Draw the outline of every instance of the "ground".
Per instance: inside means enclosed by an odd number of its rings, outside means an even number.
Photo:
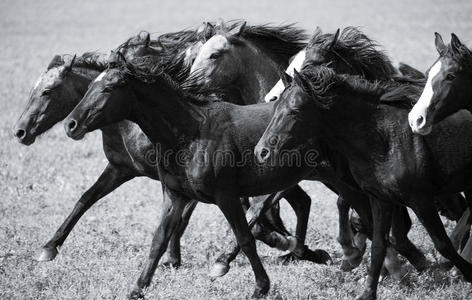
[[[312,33],[317,25],[327,31],[350,25],[359,26],[382,45],[395,62],[404,61],[424,71],[437,57],[432,34],[438,30],[448,41],[450,32],[454,32],[465,41],[470,39],[472,31],[472,4],[469,0],[457,1],[307,1],[303,3],[296,1],[197,1],[47,1],[1,0],[0,5],[0,71],[2,75],[0,90],[0,299],[102,299],[125,298],[140,272],[150,246],[152,233],[159,220],[162,197],[159,183],[148,179],[136,179],[126,184],[94,206],[80,221],[53,262],[39,263],[33,260],[36,251],[49,239],[83,192],[93,183],[107,163],[102,151],[99,131],[91,134],[82,142],[74,142],[66,137],[60,124],[28,147],[20,145],[13,138],[12,127],[26,103],[32,85],[54,55],[64,53],[80,53],[91,50],[108,51],[140,30],[161,33],[197,26],[205,20],[245,18],[252,24],[271,22],[278,24],[295,22]],[[337,229],[336,196],[318,183],[304,182],[303,186],[313,199],[307,242],[313,248],[323,248],[331,253],[335,261],[334,265],[322,266],[305,263],[282,266],[274,259],[282,253],[258,243],[258,249],[272,283],[268,299],[351,299],[361,291],[363,278],[366,274],[366,257],[362,267],[348,274],[339,270],[341,250],[336,241]],[[183,268],[158,270],[147,293],[149,299],[231,299],[249,297],[255,283],[246,257],[239,257],[226,277],[213,281],[207,278],[209,267],[228,238],[227,227],[222,215],[215,206],[199,204],[182,242]],[[419,275],[409,267],[411,282],[399,285],[388,279],[379,288],[379,299],[472,299],[472,287],[447,271],[435,270]],[[439,259],[422,227],[416,221],[410,238],[427,254],[431,261]],[[282,206],[283,217],[290,229],[294,229],[294,215],[285,202]]]

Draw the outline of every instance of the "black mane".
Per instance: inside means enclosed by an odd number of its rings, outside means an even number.
[[[172,75],[175,70],[175,66],[170,64],[166,61],[162,61],[162,59],[152,56],[147,56],[143,57],[138,57],[128,62],[119,64],[113,66],[119,69],[122,74],[124,74],[125,78],[131,78],[148,84],[157,83],[162,84],[170,88],[182,98],[190,102],[198,104],[202,104],[214,101],[219,101],[219,99],[208,95],[199,95],[193,94],[183,88],[179,83]]]
[[[246,26],[241,34],[243,38],[253,43],[260,48],[265,51],[268,55],[272,55],[275,61],[280,65],[287,65],[290,58],[306,47],[307,36],[305,31],[294,26],[294,24],[290,24],[282,26],[272,26],[268,23],[263,25],[251,26]]]
[[[100,72],[105,70],[107,66],[107,55],[99,52],[86,52],[80,56],[76,57],[73,64],[73,67],[84,68],[95,70]],[[55,67],[59,67],[70,61],[73,57],[73,55],[67,54],[61,55],[55,55],[49,64],[47,68],[49,70]]]
[[[316,98],[319,104],[328,109],[330,108],[338,91],[337,88],[346,88],[349,90],[367,94],[373,96],[374,101],[379,104],[382,103],[410,109],[422,91],[424,84],[424,80],[417,80],[406,77],[399,77],[393,80],[382,81],[382,80],[371,81],[360,76],[335,73],[333,69],[325,66],[316,66],[308,65],[303,68],[300,74],[303,82],[302,87],[306,93]]]
[[[359,68],[364,73],[364,77],[371,79],[380,79],[385,80],[390,78],[396,74],[396,70],[387,56],[384,52],[378,49],[378,44],[369,38],[361,31],[355,27],[345,27],[342,31],[335,44],[331,47],[334,34],[323,34],[319,27],[309,42],[307,48],[315,47],[320,50],[333,51],[342,59]]]

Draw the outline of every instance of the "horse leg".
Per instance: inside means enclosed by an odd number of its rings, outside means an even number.
[[[185,198],[169,191],[163,186],[163,198],[164,196],[162,215],[160,223],[154,235],[149,256],[144,268],[138,280],[129,297],[131,299],[139,299],[144,298],[143,289],[149,286],[159,261],[166,250],[170,238],[177,230],[180,224],[183,212],[189,201]],[[165,199],[168,196],[171,200]]]
[[[253,227],[260,216],[263,213],[275,203],[276,203],[282,198],[283,192],[278,192],[267,197],[265,196],[253,197],[249,208],[246,213],[246,217],[249,228]],[[218,256],[210,271],[209,275],[211,278],[222,277],[229,271],[231,262],[235,259],[240,250],[239,244],[233,241],[232,241],[228,247],[229,249]],[[284,237],[280,235],[275,237],[279,240],[271,241],[268,240],[264,241],[270,244],[279,245],[289,249],[294,249],[296,245],[296,240]],[[259,235],[260,238],[264,236]]]
[[[472,282],[472,265],[461,257],[454,248],[445,230],[436,208],[430,201],[428,198],[418,196],[414,200],[416,201],[411,201],[411,208],[414,210],[420,221],[426,229],[439,253],[454,264],[462,273],[467,281]]]
[[[285,263],[292,261],[301,260],[307,260],[312,262],[325,264],[328,262],[332,262],[330,255],[325,251],[321,249],[311,250],[305,244],[306,235],[310,211],[311,199],[307,193],[298,185],[297,185],[285,191],[283,195],[295,212],[297,219],[296,231],[295,236],[297,243],[296,248],[286,255],[282,256],[278,259]]]
[[[171,267],[176,268],[180,267],[181,263],[181,251],[180,240],[189,222],[191,216],[198,202],[197,200],[191,200],[185,207],[182,215],[182,219],[179,227],[170,238],[169,245],[164,257],[166,257],[165,261],[160,265],[167,267]]]
[[[392,205],[388,203],[382,202],[371,197],[370,203],[372,211],[373,223],[373,234],[371,250],[371,267],[366,282],[366,286],[363,293],[358,299],[375,299],[379,278],[383,265],[388,243],[388,239],[392,217]]]
[[[236,237],[238,244],[249,260],[255,275],[256,285],[253,295],[253,298],[258,298],[264,296],[268,291],[270,287],[270,280],[265,270],[257,253],[255,239],[251,233],[242,208],[241,204],[235,196],[227,192],[221,193],[217,193],[216,201],[218,206],[225,216],[231,227]]]
[[[37,259],[39,261],[51,261],[57,256],[58,250],[63,244],[75,225],[81,217],[92,205],[124,183],[135,177],[125,169],[117,167],[109,163],[97,180],[81,197],[75,205],[71,213],[67,217],[51,239],[42,247]]]
[[[395,249],[402,255],[420,272],[425,270],[430,265],[423,253],[409,240],[408,235],[412,225],[411,220],[406,207],[402,206],[395,206],[393,211],[392,232],[392,243]],[[404,277],[399,273],[395,274],[391,274],[397,279]]]
[[[364,251],[362,251],[355,246],[353,236],[352,230],[349,217],[350,208],[350,204],[340,195],[337,200],[337,204],[339,220],[339,231],[337,239],[342,248],[343,254],[341,266],[341,270],[346,271],[350,271],[355,268],[361,263]]]
[[[337,209],[340,210],[340,226],[343,226],[342,233],[352,232],[352,223],[349,217],[349,212],[345,206],[349,204],[359,216],[362,230],[354,235],[351,246],[354,248],[347,248],[348,252],[347,253],[346,258],[341,267],[344,270],[349,271],[359,266],[362,261],[363,256],[365,252],[365,242],[367,237],[372,237],[373,228],[372,213],[368,198],[363,194],[348,192],[350,193],[342,193],[341,198],[341,203],[338,197],[338,204],[342,205]],[[349,243],[347,238],[343,243]],[[349,252],[350,249],[354,252]],[[341,234],[341,227],[340,232]]]
[[[472,216],[468,207],[461,217],[457,222],[452,233],[449,236],[454,248],[460,253],[465,249],[465,244],[469,237],[469,233],[472,221]],[[452,267],[452,264],[448,260],[441,256],[440,260],[440,264],[444,267]]]

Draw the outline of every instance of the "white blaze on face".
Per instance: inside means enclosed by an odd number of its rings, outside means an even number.
[[[100,82],[106,74],[106,71],[104,71],[98,75],[95,79],[94,82]]]
[[[191,68],[190,73],[193,73],[194,71],[203,67],[206,60],[210,59],[211,55],[214,53],[225,50],[229,48],[229,43],[226,37],[222,35],[215,35],[210,38],[207,42],[202,45],[199,51]]]
[[[295,70],[299,71],[301,68],[305,60],[306,52],[305,50],[301,50],[294,58],[290,65],[286,68],[286,73],[293,77],[294,75],[294,70]],[[276,84],[269,92],[265,97],[265,102],[269,102],[274,98],[278,99],[283,91],[284,91],[285,87],[281,79]]]
[[[40,88],[42,85],[42,89],[46,90],[47,89],[54,86],[59,79],[60,81],[60,75],[62,71],[61,67],[54,67],[49,70],[41,75],[35,83],[33,89],[34,90]]]
[[[432,83],[433,80],[437,75],[441,69],[441,61],[438,60],[429,71],[427,81],[423,91],[419,99],[413,108],[410,112],[408,117],[410,126],[415,133],[424,134],[428,134],[431,130],[431,126],[428,122],[433,121],[428,119],[428,113],[431,108],[431,104],[434,94]]]

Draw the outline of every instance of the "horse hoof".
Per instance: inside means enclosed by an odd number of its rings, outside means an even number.
[[[356,268],[356,266],[351,265],[351,263],[346,259],[347,260],[342,260],[341,264],[340,269],[345,272],[349,272]]]
[[[346,271],[344,272],[350,271],[356,268],[361,264],[363,257],[363,252],[356,248],[353,254],[348,257],[344,256],[342,260],[341,269],[341,270]]]
[[[37,256],[36,259],[38,262],[42,262],[51,261],[57,256],[58,252],[57,248],[56,247],[50,248],[43,247],[40,252]]]
[[[269,284],[268,286],[261,288],[256,288],[252,296],[252,298],[258,299],[262,298],[266,296],[269,290],[269,286],[270,288]]]
[[[161,267],[166,268],[173,268],[178,269],[181,265],[181,261],[177,260],[174,260],[170,259],[160,264]]]
[[[288,243],[289,241],[289,246],[287,250],[291,252],[295,251],[297,248],[298,242],[296,238],[294,237],[289,236],[288,238],[287,236]]]
[[[144,299],[144,294],[141,288],[135,288],[130,294],[128,298],[128,299],[133,300]]]
[[[209,277],[213,278],[211,279],[217,279],[215,278],[221,277],[228,273],[228,272],[230,268],[228,264],[225,264],[220,262],[216,262],[213,266],[211,270],[210,269]]]
[[[369,291],[370,292],[365,292],[361,295],[357,297],[356,296],[356,300],[375,300],[376,298],[375,294]]]

